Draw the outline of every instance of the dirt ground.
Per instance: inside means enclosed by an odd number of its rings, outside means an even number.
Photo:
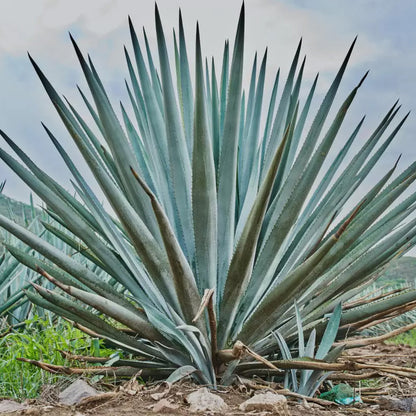
[[[178,383],[170,389],[165,385],[153,385],[146,386],[140,385],[136,382],[128,382],[116,391],[109,391],[90,400],[86,399],[78,405],[70,407],[57,404],[55,391],[46,389],[44,394],[36,401],[29,402],[27,409],[16,412],[2,413],[2,415],[65,416],[92,416],[175,415],[186,415],[190,413],[186,398],[191,392],[200,388],[188,382]],[[288,398],[289,414],[293,416],[325,415],[365,415],[386,416],[397,415],[404,416],[416,414],[413,412],[398,412],[382,408],[378,403],[378,397],[383,396],[389,396],[399,398],[416,397],[416,379],[411,379],[400,377],[383,377],[376,380],[359,384],[357,382],[349,383],[360,391],[365,404],[349,406],[324,406],[314,403]],[[404,346],[379,344],[379,345],[350,350],[349,354],[354,355],[366,356],[368,361],[373,361],[379,363],[386,363],[414,368],[416,364],[416,349]],[[215,393],[222,397],[229,407],[228,415],[263,414],[269,413],[249,413],[240,411],[239,405],[256,393],[266,388],[260,385],[256,388],[241,385],[233,388],[220,389]],[[156,406],[161,400],[165,400],[170,404],[159,413]]]

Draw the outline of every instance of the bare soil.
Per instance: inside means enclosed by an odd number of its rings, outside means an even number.
[[[166,385],[152,385],[146,386],[140,385],[136,382],[129,382],[114,391],[110,391],[94,398],[85,400],[78,405],[73,407],[59,405],[56,400],[57,396],[53,389],[45,389],[44,393],[38,400],[28,403],[28,408],[18,412],[4,413],[1,415],[66,416],[92,416],[175,415],[189,415],[189,406],[186,402],[186,396],[200,387],[188,382],[179,383],[168,389]],[[398,398],[411,397],[416,397],[416,380],[400,377],[384,377],[373,381],[362,383],[368,387],[360,391],[365,404],[349,406],[341,406],[335,405],[326,407],[310,402],[295,400],[288,397],[289,411],[292,416],[327,415],[366,415],[385,416],[398,415],[403,416],[416,414],[408,412],[397,412],[381,408],[377,403],[378,396],[389,396]],[[379,363],[385,363],[415,368],[416,362],[416,349],[405,346],[380,344],[348,351],[350,355],[366,356],[367,362],[372,361]],[[229,407],[228,415],[256,414],[239,411],[239,405],[257,392],[266,387],[260,385],[256,388],[241,386],[219,390],[215,393],[222,397]],[[154,411],[154,407],[162,399],[170,402],[171,408],[166,408],[161,412]],[[350,384],[359,389],[358,381]]]

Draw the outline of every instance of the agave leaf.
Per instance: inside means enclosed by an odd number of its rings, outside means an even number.
[[[318,302],[322,303],[339,293],[338,291],[344,291],[348,290],[351,283],[358,284],[360,277],[364,277],[378,265],[382,266],[385,261],[396,254],[411,237],[413,233],[413,229],[416,224],[414,220],[412,222],[387,238],[374,248],[369,251],[370,241],[372,246],[375,241],[374,237],[366,241],[363,245],[364,250],[359,250],[357,254],[351,251],[346,258],[350,260],[349,264],[344,261],[337,267],[330,270],[325,281],[332,283],[325,288],[311,304],[307,306],[308,312],[314,310],[312,305]],[[383,230],[379,235],[385,235],[387,230]]]
[[[208,60],[209,59],[205,58],[205,88],[206,92],[205,97],[205,101],[209,103],[212,102],[211,81],[210,73],[209,72]],[[210,130],[210,134],[212,135],[211,127],[212,123],[211,105],[210,107],[208,104],[207,109],[207,115],[209,123],[208,125]]]
[[[276,208],[276,221],[273,226],[259,255],[253,273],[257,282],[261,282],[263,288],[268,287],[272,279],[278,264],[279,256],[274,255],[281,247],[286,237],[294,223],[310,188],[312,184],[341,125],[346,113],[354,98],[364,78],[360,82],[343,103],[336,116],[327,133],[319,146],[290,194],[287,198],[281,209]],[[258,290],[262,294],[264,289]],[[253,301],[255,305],[258,298]]]
[[[393,112],[395,105],[394,105],[367,142],[352,160],[348,166],[319,204],[314,213],[310,215],[305,223],[307,212],[303,213],[298,224],[300,225],[304,221],[303,225],[287,250],[287,256],[283,260],[287,265],[281,272],[282,274],[286,272],[290,264],[295,264],[294,259],[298,258],[301,250],[305,250],[304,245],[301,241],[314,241],[314,235],[321,232],[316,226],[312,227],[313,224],[319,224],[322,218],[328,217],[333,212],[342,207],[353,192],[361,182],[361,180],[357,181],[356,174],[364,162],[373,147],[394,116]],[[349,213],[335,228],[339,227],[351,213]],[[373,199],[370,195],[365,200],[369,201]],[[325,239],[332,235],[332,231]],[[389,179],[386,175],[385,180]]]
[[[105,270],[111,274],[111,271],[107,270],[105,265],[96,257],[92,251],[87,248],[89,247],[84,246],[78,241],[73,238],[61,230],[54,226],[44,221],[41,222],[45,229],[54,235],[81,254],[82,255],[87,258],[95,264],[96,264],[101,268]]]
[[[389,224],[388,230],[391,231],[407,217],[416,207],[413,202],[416,202],[416,193],[413,193],[407,198],[391,210],[374,224],[367,232],[360,237],[355,245],[353,245],[353,249],[355,249],[360,245],[364,244],[365,239],[371,238],[375,235],[379,235],[378,239],[381,239],[381,232],[385,232],[384,227]],[[378,241],[376,236],[372,241]]]
[[[143,220],[153,233],[157,235],[157,228],[154,217],[152,216],[145,196],[135,189],[134,182],[130,180],[128,174],[129,166],[137,167],[137,161],[133,157],[131,146],[124,133],[112,107],[96,75],[87,64],[78,47],[71,35],[71,40],[93,97],[105,132],[104,136],[109,146],[117,168],[122,183],[129,201],[138,212]],[[67,119],[63,122],[67,125],[71,120]],[[61,118],[65,117],[65,113],[60,113]],[[56,110],[60,110],[59,105]]]
[[[133,175],[149,197],[159,225],[166,251],[168,257],[176,291],[182,312],[186,322],[191,322],[193,318],[198,312],[200,302],[200,298],[193,273],[179,244],[174,234],[167,218],[162,208],[154,195],[149,188],[137,174],[133,169],[132,171]]]
[[[288,114],[286,119],[286,123],[289,123],[293,117],[293,115],[295,108],[299,101],[299,96],[302,80],[305,67],[306,60],[306,56],[305,55],[295,81],[294,86],[292,90],[289,103]]]
[[[323,359],[328,353],[330,349],[335,341],[340,323],[341,318],[342,308],[341,304],[338,304],[334,310],[329,320],[324,334],[315,356],[316,359]]]
[[[163,252],[146,227],[141,219],[126,200],[124,195],[115,185],[98,164],[94,163],[94,156],[83,144],[79,137],[69,124],[66,126],[83,153],[101,186],[108,196],[118,214],[120,219],[122,219],[138,253],[140,253],[141,258],[148,272],[152,277],[160,290],[176,305],[176,295],[168,283],[170,280],[170,276],[167,256]],[[81,175],[77,175],[77,179],[89,196],[89,202],[93,204],[95,212],[100,215],[100,219],[105,222],[107,231],[111,233],[112,241],[117,244],[119,250],[124,253],[124,257],[137,273],[137,276],[144,276],[143,281],[147,281],[136,262],[128,252],[129,250],[126,245],[120,238],[114,227],[108,219],[108,215],[100,204],[83,179]],[[61,152],[61,156],[65,157],[65,153],[57,141],[54,143]],[[149,282],[147,288],[154,292],[154,290]],[[66,162],[71,166],[71,162],[69,158],[65,158]],[[66,122],[65,116],[61,114],[61,115]],[[76,174],[76,169],[72,172]],[[156,295],[155,299],[160,298]]]
[[[315,78],[307,97],[304,105],[300,114],[299,119],[294,132],[293,142],[289,152],[287,164],[288,168],[292,166],[295,159],[296,152],[298,148],[300,140],[305,124],[307,117],[309,113],[310,106],[314,95],[318,79],[319,73]]]
[[[288,176],[279,193],[275,199],[275,203],[271,205],[272,218],[267,222],[268,228],[275,223],[275,218],[279,215],[283,205],[284,205],[297,185],[299,178],[302,174],[313,151],[331,107],[352,52],[356,40],[354,40],[340,68],[318,111],[306,137],[304,143]],[[267,241],[270,230],[266,234],[265,242]],[[274,207],[278,202],[279,204],[278,208]]]
[[[245,127],[246,130],[244,136],[245,145],[240,148],[241,160],[239,164],[239,181],[241,184],[239,190],[239,200],[244,201],[249,182],[252,175],[251,170],[256,164],[254,159],[256,155],[256,150],[258,147],[257,139],[259,135],[261,115],[263,96],[265,77],[265,73],[267,58],[267,51],[266,49],[260,68],[255,95],[253,91],[250,103],[250,97],[247,106],[247,111],[252,108],[251,114],[246,116],[248,122]]]
[[[65,100],[68,106],[78,122],[81,129],[85,132],[86,136],[84,136],[85,141],[86,145],[90,146],[92,145],[100,157],[102,161],[104,166],[108,169],[117,181],[120,182],[120,179],[117,173],[117,169],[114,160],[106,148],[98,139],[81,116],[80,115],[68,100]],[[50,134],[49,130],[42,122],[42,125],[48,134]]]
[[[37,294],[27,291],[26,295],[32,302],[56,313],[82,325],[91,330],[103,338],[109,340],[111,344],[129,351],[134,354],[139,354],[151,358],[157,358],[163,360],[163,356],[159,350],[131,337],[116,329],[95,315],[83,309],[81,310],[77,304],[56,293],[47,290],[39,286],[36,286]]]
[[[316,338],[316,330],[317,329],[313,328],[309,336],[307,343],[305,347],[304,356],[310,358],[314,358],[315,354]],[[312,373],[312,370],[305,370],[301,371],[300,382],[299,381],[300,390],[298,391],[303,391],[304,386],[306,385],[307,381]]]
[[[282,93],[282,96],[277,111],[273,124],[272,130],[270,135],[267,139],[265,146],[266,146],[262,168],[262,180],[267,171],[271,162],[271,155],[277,147],[287,126],[284,122],[287,118],[291,119],[293,117],[288,114],[290,99],[295,74],[302,43],[302,38],[298,45],[296,52],[290,68],[288,77]]]
[[[33,175],[24,168],[14,159],[0,148],[0,156],[9,166],[13,166],[13,168],[18,175],[34,189],[52,206],[55,211],[59,212],[60,216],[67,220],[67,223],[71,225],[71,230],[74,234],[79,236],[90,247],[94,248],[96,253],[100,253],[101,259],[112,271],[113,275],[122,277],[123,273],[128,275],[128,272],[120,262],[102,241],[96,238],[96,235],[91,228],[86,225],[74,209],[58,198],[56,193],[51,190]]]
[[[306,279],[310,277],[325,259],[330,251],[337,243],[359,210],[359,205],[352,216],[340,227],[335,235],[324,244],[314,253],[292,272],[287,275],[285,279],[275,286],[265,297],[257,309],[253,312],[245,323],[238,337],[245,343],[250,342],[256,337],[255,331],[267,333],[267,329],[272,328],[277,317],[282,314],[287,303],[292,302],[292,298],[295,294],[301,284],[305,284]]]
[[[370,159],[362,168],[358,174],[360,177],[365,178],[375,164],[380,158],[392,141],[407,119],[411,112],[408,112],[399,123],[385,141]],[[394,112],[393,116],[396,114]]]
[[[71,285],[78,288],[89,291],[91,290],[85,285],[81,283],[68,273],[59,268],[55,266],[51,263],[39,258],[36,258],[32,255],[27,252],[22,250],[17,247],[8,244],[4,247],[6,247],[10,254],[23,264],[28,267],[35,271],[40,267],[50,274],[57,277],[59,281],[67,285]]]
[[[150,325],[145,315],[138,310],[132,311],[122,306],[99,295],[82,290],[75,287],[65,285],[59,282],[51,276],[42,271],[40,273],[49,279],[54,284],[70,295],[114,319],[131,329],[135,331],[140,338],[146,338],[152,341],[162,341],[163,337]]]
[[[143,174],[150,186],[160,197],[168,216],[172,222],[172,223],[176,225],[176,218],[174,212],[174,208],[171,199],[169,180],[167,174],[168,170],[165,166],[167,162],[162,159],[162,154],[160,150],[160,141],[155,142],[153,133],[149,130],[144,137],[151,140],[142,141],[129,119],[129,118],[123,106],[121,105],[124,120],[129,138],[134,148],[136,143],[137,149],[135,148],[136,152],[136,156],[139,162],[139,166],[138,167],[143,169]],[[157,169],[156,166],[163,166],[166,168],[162,169]]]
[[[150,136],[150,133],[145,113],[144,102],[143,104],[143,108],[139,108],[139,106],[126,80],[125,82],[126,88],[135,117],[139,130],[139,132],[143,137]],[[126,52],[126,56],[128,60],[129,70],[133,71],[133,69],[127,50]],[[135,72],[131,75],[135,77]],[[142,99],[144,97],[139,97]]]
[[[296,300],[295,301],[294,306],[297,325],[298,337],[298,341],[299,357],[304,357],[305,355],[305,347],[303,330],[302,321],[299,309]]]
[[[303,211],[293,231],[294,237],[284,256],[282,256],[281,264],[285,264],[278,274],[284,274],[287,270],[295,265],[301,254],[310,251],[310,247],[315,246],[316,237],[319,233],[321,237],[323,232],[327,227],[323,219],[327,219],[331,214],[332,216],[331,224],[338,210],[341,205],[341,201],[345,202],[349,196],[348,191],[343,188],[339,189],[336,202],[329,199],[329,193],[323,198],[313,213],[311,212],[317,202],[318,202],[336,171],[336,170],[352,143],[361,126],[361,121],[347,142],[338,154],[336,159],[329,169],[327,173],[320,183],[317,189],[308,203],[307,207]],[[345,170],[341,177],[347,176]]]
[[[407,118],[407,114],[400,122],[391,134],[386,140],[380,147],[374,156],[377,158],[372,157],[365,165],[363,169],[367,170],[370,166],[370,170],[373,167],[383,152],[385,151],[386,147],[391,141],[397,133]],[[406,177],[402,174],[386,187],[382,194],[388,192],[395,186],[402,181]],[[355,182],[354,186],[349,190],[350,194],[355,190],[365,177],[357,174],[359,180]],[[361,158],[361,164],[357,163],[356,159],[355,167],[357,170],[362,167],[362,164],[365,159]],[[396,110],[391,116],[388,121],[389,123],[393,118],[398,110]],[[409,172],[415,164],[413,164],[405,171]],[[335,188],[332,188],[331,191],[335,193]],[[387,122],[384,127],[385,129],[387,126]],[[381,136],[377,135],[377,139]],[[380,150],[382,151],[380,154]]]
[[[125,46],[124,51],[127,65],[134,94],[134,97],[130,89],[126,80],[126,85],[130,100],[132,104],[133,108],[140,131],[143,136],[147,136],[150,135],[148,123],[148,118],[146,114],[146,105],[144,101],[143,94],[139,84],[139,82],[134,71],[130,56]]]
[[[266,147],[266,143],[268,139],[272,125],[274,110],[276,104],[277,92],[279,83],[280,71],[280,67],[276,74],[270,99],[268,109],[267,115],[266,122],[262,139],[260,143],[261,149],[261,161],[263,161],[265,156]]]
[[[147,36],[146,32],[143,26],[143,35],[145,42],[146,52],[148,60],[150,75],[151,75],[153,90],[155,94],[158,104],[161,110],[163,109],[163,101],[161,85],[158,73],[155,67]]]
[[[169,158],[175,199],[181,228],[180,232],[183,236],[186,249],[185,250],[188,259],[193,259],[195,251],[193,237],[189,231],[193,229],[191,205],[191,165],[183,130],[181,124],[171,77],[168,55],[162,26],[157,6],[155,6],[155,14],[159,56],[163,91],[166,134],[168,141]],[[136,165],[130,165],[134,168]]]
[[[25,295],[24,289],[25,290],[31,285],[29,284],[27,285],[22,287],[20,291],[9,297],[6,302],[3,302],[0,307],[0,316],[3,317],[7,315],[9,313],[20,307],[25,303],[27,303],[27,299],[22,299],[26,296]],[[15,317],[16,313],[13,313],[13,317]]]
[[[224,294],[220,308],[220,312],[222,319],[219,323],[219,345],[223,346],[227,340],[238,309],[239,302],[246,288],[250,278],[253,267],[257,243],[262,223],[270,197],[272,188],[283,151],[285,147],[288,135],[288,130],[283,140],[277,150],[264,181],[261,186],[253,207],[249,215],[240,239],[237,244],[229,269],[224,290]]]
[[[304,387],[302,385],[297,393],[302,394],[312,398],[325,379],[327,379],[333,372],[323,371],[313,371],[307,382]],[[333,362],[341,355],[346,346],[342,345],[334,348],[325,356],[324,360],[327,362]],[[311,370],[301,371],[304,372]]]
[[[49,188],[54,191],[55,195],[54,199],[56,200],[57,196],[64,201],[61,201],[73,208],[71,212],[73,216],[75,211],[80,215],[82,220],[85,221],[84,228],[92,228],[99,232],[100,230],[98,225],[94,218],[83,205],[72,196],[52,178],[39,168],[37,166],[14,142],[10,137],[0,130],[0,134],[17,155],[36,177],[45,185]],[[10,163],[17,164],[11,157],[2,152],[2,154],[8,159]],[[53,206],[47,198],[44,200],[49,203],[49,205]],[[24,170],[18,169],[19,172],[23,175]],[[105,247],[101,249],[105,251]],[[61,212],[58,209],[57,212]]]
[[[196,97],[195,101],[194,138],[192,164],[192,207],[194,222],[194,236],[195,240],[197,273],[200,290],[216,287],[217,249],[217,211],[216,188],[215,169],[211,139],[209,134],[205,103],[204,84],[199,30],[197,26],[196,61]]]
[[[222,141],[224,129],[224,125],[226,109],[227,102],[228,96],[229,74],[229,42],[230,41],[226,40],[224,45],[222,65],[221,78],[220,103],[220,150],[222,147]]]
[[[133,125],[123,105],[120,103],[122,113],[124,122],[129,139],[132,144],[134,151],[139,162],[139,171],[142,176],[145,177],[147,182],[152,189],[156,192],[158,191],[155,189],[162,189],[162,185],[158,176],[153,174],[153,172],[158,172],[155,168],[155,164],[154,159],[148,158],[145,150],[144,145]],[[154,178],[154,175],[157,177],[157,182]],[[155,184],[158,184],[158,187],[156,188]]]
[[[77,88],[88,110],[94,121],[101,133],[102,134],[104,134],[104,129],[98,115],[88,99],[79,86],[77,86]]]
[[[212,95],[211,107],[212,127],[212,142],[214,158],[216,172],[218,168],[220,149],[220,117],[219,98],[217,81],[214,60],[212,57],[212,67],[211,71],[212,75],[211,77],[212,83],[211,87]]]
[[[294,166],[289,175],[281,191],[269,208],[271,215],[267,222],[268,228],[264,235],[263,244],[254,270],[255,282],[259,285],[261,281],[263,287],[268,287],[275,271],[280,256],[274,254],[279,250],[283,250],[282,244],[294,221],[325,157],[345,116],[345,113],[353,100],[362,81],[357,86],[347,98],[341,107],[335,119],[322,142],[309,163],[307,163],[306,152],[310,144],[314,144],[321,129],[334,97],[352,49],[351,48],[344,62],[320,108]],[[265,270],[263,265],[267,262],[269,270]],[[275,258],[272,262],[266,259]],[[257,288],[251,290],[258,292]]]
[[[193,116],[194,112],[193,103],[193,93],[188,60],[186,46],[181,10],[179,13],[179,44],[180,66],[181,90],[182,115],[186,140],[190,157],[192,156],[193,132]]]
[[[340,249],[344,251],[348,247],[374,222],[384,210],[386,210],[394,201],[416,178],[416,174],[414,172],[412,175],[392,189],[388,187],[367,206],[357,216],[354,222],[343,237],[339,246],[335,247],[327,258],[317,269],[315,273],[321,273],[339,260],[342,255]]]
[[[108,215],[104,212],[103,208],[87,184],[74,165],[71,160],[57,140],[55,139],[53,135],[50,135],[52,141],[76,179],[82,188],[82,192],[77,192],[85,197],[84,201],[89,205],[91,211],[95,213],[97,219],[100,223],[101,228],[112,231],[112,240],[122,254],[123,259],[130,268],[136,278],[141,275],[144,282],[148,281],[141,269],[129,253],[129,248],[126,249],[125,245],[120,238],[118,238],[115,226],[107,219]],[[141,302],[144,299],[140,290],[134,283],[131,275],[123,275],[122,280],[125,286],[129,288],[134,295],[141,297]],[[146,289],[152,292],[153,286],[148,284]],[[75,139],[76,135],[73,131]]]
[[[235,202],[236,198],[236,183],[238,139],[238,121],[240,117],[240,109],[242,85],[242,76],[244,52],[244,4],[242,5],[235,41],[228,92],[226,109],[224,119],[224,130],[222,136],[218,180],[218,289],[217,298],[221,299],[227,272],[232,255],[234,244],[234,235],[236,206]]]
[[[290,352],[290,350],[286,342],[280,333],[277,331],[278,332],[273,332],[274,337],[275,337],[284,360],[292,360],[292,356]],[[296,370],[292,369],[290,371],[292,383],[292,387],[291,390],[295,392],[299,391],[298,390],[298,384],[297,379]]]
[[[99,333],[103,332],[114,339],[117,339],[134,348],[144,348],[144,351],[152,352],[153,356],[157,350],[147,346],[139,340],[132,337],[117,329],[87,309],[80,307],[80,305],[73,301],[61,295],[56,292],[45,289],[38,285],[34,285],[35,289],[43,298],[52,303],[78,317],[78,319],[82,324],[82,321],[91,323],[96,329],[97,327]]]
[[[343,261],[343,266],[333,268],[318,282],[326,288],[321,291],[315,297],[305,308],[304,313],[310,315],[306,322],[311,322],[319,316],[331,310],[336,302],[348,299],[348,296],[340,296],[352,287],[356,287],[361,285],[363,281],[370,280],[374,270],[379,266],[382,266],[398,253],[415,235],[413,229],[415,222],[399,230],[396,234],[389,237],[373,250],[368,251],[368,242],[366,242],[367,246],[364,246],[364,251],[358,252],[354,259],[351,254],[347,257],[351,264]],[[290,327],[289,323],[284,325]],[[384,230],[382,236],[387,231]],[[285,329],[281,329],[285,334]]]
[[[347,154],[359,132],[361,128],[365,118],[363,117],[360,121],[347,141],[337,155],[337,156],[325,174],[324,178],[323,178],[318,187],[309,201],[307,207],[303,210],[301,220],[304,218],[314,218],[311,214],[313,210],[321,199],[325,193],[329,185],[333,179],[339,167],[345,158]]]
[[[380,179],[380,180],[368,193],[365,198],[360,203],[362,209],[372,201],[377,196],[380,191],[390,178],[396,168],[396,164],[384,177]],[[309,238],[313,242],[316,237],[317,231],[310,228],[309,230],[302,230],[298,232],[300,233],[304,232],[304,236],[299,240],[298,239],[300,246],[302,241],[308,241],[304,238]],[[359,243],[360,237],[350,248],[350,250],[353,250],[355,246]],[[318,246],[323,238],[319,238],[319,239],[315,246]],[[317,221],[320,214],[318,215],[311,224]],[[296,251],[299,255],[299,250],[294,250],[296,254]],[[306,250],[309,250],[309,248],[306,244]],[[388,219],[386,215],[386,223]],[[341,200],[343,199],[341,195]],[[339,206],[337,204],[337,209]],[[325,209],[322,210],[325,212]]]
[[[95,292],[112,300],[120,302],[124,305],[129,303],[124,299],[122,295],[115,290],[112,286],[97,278],[97,276],[82,265],[63,253],[61,251],[32,233],[0,214],[0,226],[13,234],[22,241],[47,258],[54,263],[59,265],[63,270],[72,275]]]
[[[256,51],[252,67],[250,83],[247,98],[247,104],[245,118],[247,122],[244,127],[244,131],[243,135],[245,139],[248,135],[248,131],[250,127],[250,124],[252,120],[253,113],[253,109],[254,105],[253,104],[255,93],[256,88],[257,68],[257,53]],[[243,150],[245,149],[240,149]]]
[[[169,159],[167,145],[166,131],[163,127],[164,123],[163,109],[158,102],[157,94],[154,89],[151,88],[152,83],[146,68],[135,30],[130,19],[129,21],[130,32],[140,81],[143,92],[144,103],[149,117],[149,122],[152,134],[148,137],[152,140],[149,144],[149,152],[154,152],[154,149],[160,149],[159,152],[155,152],[155,157],[160,158],[163,167],[162,171],[167,171],[167,168]],[[152,75],[154,78],[156,75]]]
[[[174,52],[175,58],[176,79],[177,88],[180,101],[181,101],[182,95],[181,87],[180,60],[179,50],[178,45],[176,33],[175,29],[173,29]],[[182,108],[182,104],[181,102],[181,106]]]
[[[188,366],[183,366],[179,368],[172,372],[170,376],[164,381],[169,384],[173,384],[183,379],[184,378],[189,376],[198,371],[196,368],[190,365],[186,365]]]
[[[227,367],[222,376],[220,383],[223,386],[229,386],[233,381],[235,377],[234,372],[238,365],[239,365],[240,361],[241,360],[237,359],[232,361],[227,365]]]
[[[172,309],[172,314],[173,320],[167,319],[166,315],[155,310],[148,314],[149,321],[157,328],[161,329],[164,335],[169,336],[179,344],[184,347],[187,352],[188,358],[180,354],[182,365],[189,365],[191,360],[202,372],[199,379],[199,380],[208,384],[215,384],[215,377],[212,369],[209,368],[210,357],[209,356],[209,350],[203,341],[203,337],[202,336],[198,338],[193,332],[185,331],[185,332],[177,328],[184,324],[184,322]],[[171,352],[164,350],[163,353],[176,356],[179,352],[175,350]]]

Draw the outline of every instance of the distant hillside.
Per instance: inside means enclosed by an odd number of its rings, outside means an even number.
[[[32,219],[40,213],[40,210],[34,208],[30,205],[13,199],[8,197],[1,192],[0,193],[0,214],[5,216],[11,219],[19,224],[23,226],[28,226],[32,221]],[[0,241],[1,243],[1,237],[5,235],[5,231],[0,228]],[[0,255],[2,255],[4,251],[2,244],[0,243]]]
[[[416,258],[414,257],[406,256],[392,261],[387,269],[378,281],[386,283],[394,282],[411,284],[412,286],[416,286]]]
[[[34,217],[34,216],[38,215],[40,211],[37,209],[32,208],[32,206],[19,201],[17,201],[8,197],[2,193],[0,193],[0,214],[12,219],[18,223],[22,225],[28,225]]]

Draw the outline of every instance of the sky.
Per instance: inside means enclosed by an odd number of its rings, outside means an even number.
[[[72,33],[83,51],[90,53],[114,104],[126,97],[124,82],[127,72],[123,51],[123,44],[131,50],[126,16],[131,16],[138,33],[144,25],[156,56],[154,24],[154,1],[150,0],[4,0],[0,2],[0,127],[22,147],[38,165],[56,178],[69,189],[69,176],[41,126],[41,120],[49,127],[75,159],[79,157],[43,89],[27,57],[28,50],[58,90],[81,110],[82,104],[76,90],[76,84],[87,89],[69,39],[68,32]],[[300,37],[303,39],[302,53],[307,55],[304,88],[305,93],[319,70],[318,98],[325,92],[354,37],[358,35],[357,44],[339,94],[338,104],[370,68],[370,73],[359,93],[346,120],[345,132],[351,132],[362,116],[367,115],[361,140],[367,139],[365,133],[371,131],[393,103],[400,97],[403,114],[415,107],[416,85],[414,81],[416,62],[416,30],[412,22],[416,14],[416,1],[409,0],[246,0],[246,68],[244,83],[248,87],[250,66],[255,52],[262,54],[268,46],[268,68],[266,92],[270,91],[275,72],[280,67],[284,78]],[[190,57],[192,55],[196,20],[200,25],[203,54],[219,60],[225,39],[233,39],[242,0],[159,0],[158,4],[168,41],[172,50],[172,28],[177,27],[179,6],[182,10]],[[387,171],[402,152],[399,171],[416,159],[416,115],[412,115],[370,179],[370,183]],[[24,201],[28,201],[30,190],[0,161],[0,181],[6,179],[5,195]]]

